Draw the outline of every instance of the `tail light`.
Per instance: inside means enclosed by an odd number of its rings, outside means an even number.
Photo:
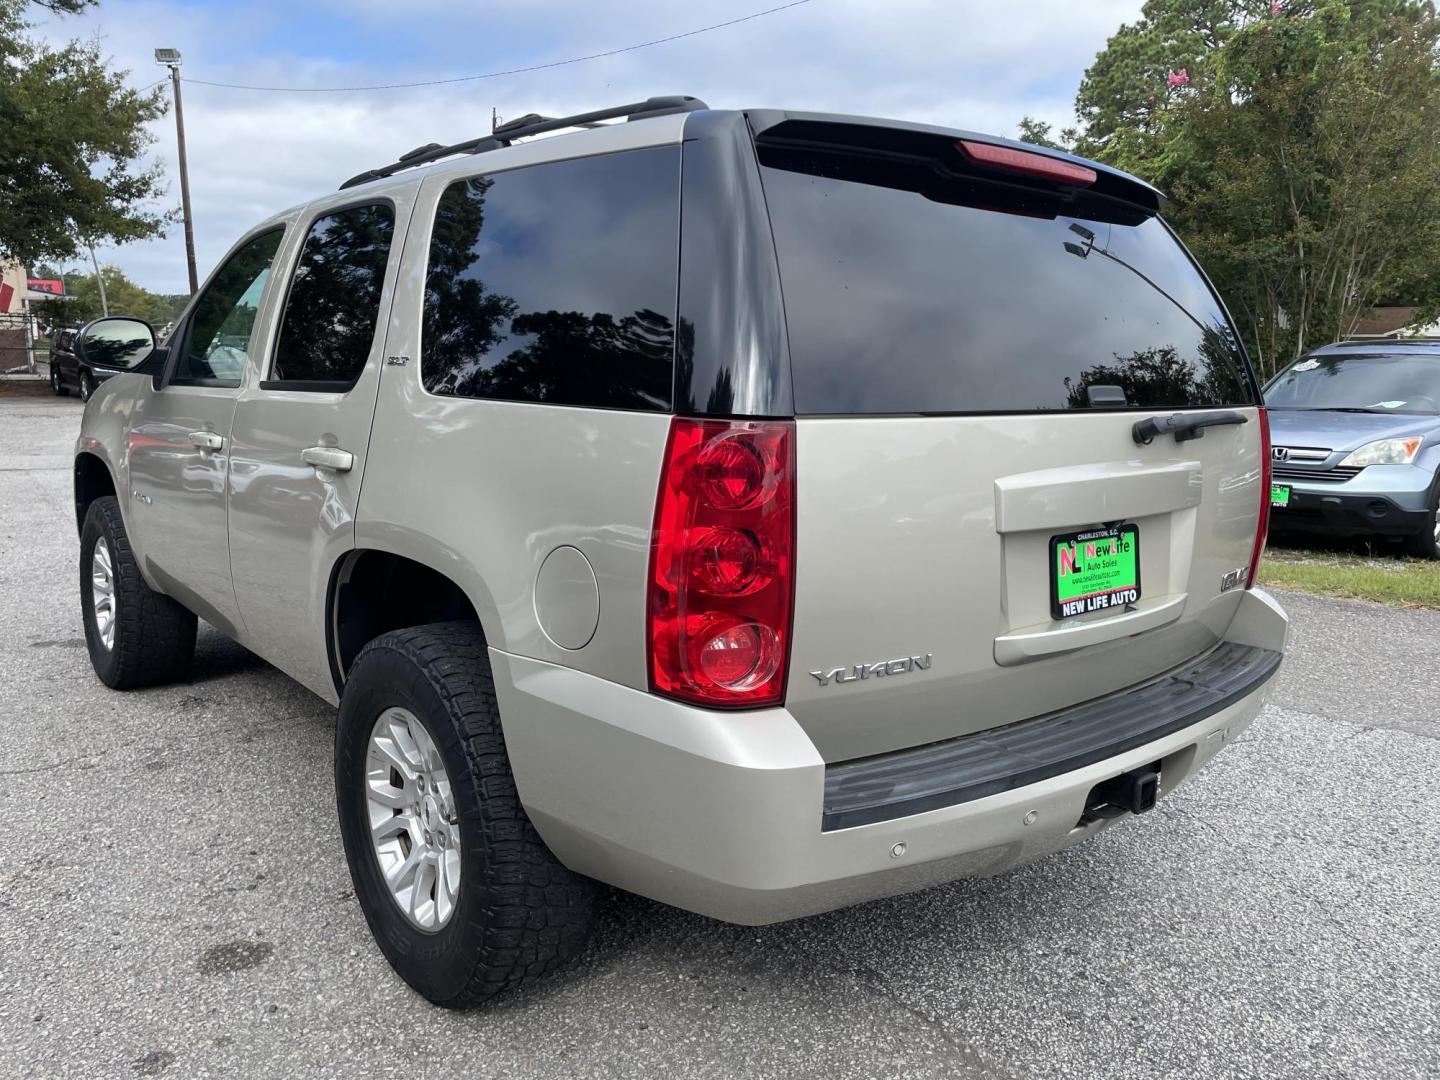
[[[1267,412],[1263,405],[1258,410],[1258,419],[1261,438],[1261,477],[1260,504],[1255,537],[1246,585],[1247,589],[1254,587],[1261,559],[1267,540],[1270,515],[1272,478],[1272,452],[1270,431]]]
[[[1093,185],[1098,177],[1096,171],[1084,166],[1045,155],[1015,148],[967,140],[959,140],[955,144],[970,161],[999,170],[1029,177],[1035,177],[1072,185],[1086,187]]]
[[[795,460],[793,422],[739,422],[676,418],[672,421],[658,496],[652,545],[647,613],[652,691],[706,706],[753,707],[782,703],[791,633],[794,552]]]

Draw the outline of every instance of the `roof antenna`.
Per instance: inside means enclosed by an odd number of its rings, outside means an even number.
[[[491,129],[493,135],[498,125],[498,117],[496,112],[496,108],[492,104],[492,124]]]

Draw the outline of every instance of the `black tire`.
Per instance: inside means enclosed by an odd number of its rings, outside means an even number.
[[[1436,527],[1440,519],[1440,482],[1437,482],[1430,498],[1430,508],[1425,525],[1420,531],[1410,537],[1407,545],[1411,554],[1424,558],[1435,560],[1440,559],[1440,528]]]
[[[116,497],[106,496],[94,500],[88,508],[81,536],[80,589],[87,647],[96,675],[110,688],[122,690],[181,681],[187,678],[193,658],[197,626],[197,616],[172,599],[147,587],[134,558]],[[94,604],[93,571],[97,541],[104,539],[110,555],[115,603],[114,642],[107,648],[98,627]]]
[[[56,396],[67,396],[68,391],[64,384],[59,365],[52,360],[49,365],[50,369],[50,382],[52,393]]]
[[[81,368],[79,374],[79,397],[82,402],[88,402],[94,391],[95,384],[93,378],[87,369]]]
[[[521,806],[505,748],[485,642],[477,624],[454,621],[389,632],[369,643],[355,660],[341,697],[336,738],[336,791],[341,832],[357,898],[374,937],[394,969],[414,989],[437,1006],[471,1008],[517,985],[556,970],[584,946],[598,901],[598,885],[564,867],[544,845]],[[407,709],[420,720],[438,750],[450,780],[460,831],[461,871],[455,909],[436,931],[426,931],[409,922],[384,880],[371,835],[366,801],[366,761],[371,732],[382,712],[393,707]]]

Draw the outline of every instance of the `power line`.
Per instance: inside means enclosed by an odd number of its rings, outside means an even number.
[[[561,67],[621,54],[671,42],[736,25],[806,4],[812,0],[792,0],[786,3],[743,16],[695,29],[623,47],[557,61],[504,70],[465,76],[415,82],[337,87],[275,86],[230,83],[183,77],[183,81],[199,85],[232,89],[275,92],[331,93],[411,88],[462,83]]]

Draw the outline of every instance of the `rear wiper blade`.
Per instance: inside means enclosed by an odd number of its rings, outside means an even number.
[[[1227,410],[1195,413],[1177,413],[1169,416],[1149,418],[1136,422],[1132,429],[1132,435],[1136,444],[1149,445],[1157,435],[1173,434],[1178,443],[1202,437],[1206,427],[1237,425],[1248,422],[1248,418],[1238,412]]]
[[[1372,407],[1328,407],[1313,409],[1307,411],[1332,411],[1350,413],[1368,413],[1391,414],[1398,410]]]

